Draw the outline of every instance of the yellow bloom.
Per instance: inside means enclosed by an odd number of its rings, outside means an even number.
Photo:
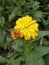
[[[28,40],[32,38],[34,39],[38,34],[38,29],[39,31],[38,26],[37,20],[33,20],[32,17],[31,17],[28,15],[20,18],[16,21],[16,24],[14,28],[15,29],[19,29],[21,33],[20,36],[20,37],[24,37],[26,41],[27,40]]]

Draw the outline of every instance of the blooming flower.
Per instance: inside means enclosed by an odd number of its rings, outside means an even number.
[[[34,39],[38,34],[38,29],[39,31],[38,26],[37,20],[33,20],[32,17],[31,17],[28,15],[25,16],[20,18],[16,21],[16,26],[15,24],[14,29],[19,29],[21,33],[20,36],[20,37],[24,37],[25,40],[30,40],[32,37]]]

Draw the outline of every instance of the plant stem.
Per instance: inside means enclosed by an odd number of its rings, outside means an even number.
[[[3,6],[4,6],[5,0],[3,0],[2,5]]]

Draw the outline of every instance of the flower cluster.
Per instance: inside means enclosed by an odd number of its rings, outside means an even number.
[[[32,37],[34,39],[38,34],[38,29],[39,31],[38,26],[39,26],[37,22],[37,20],[33,20],[31,16],[27,15],[23,17],[22,17],[17,20],[16,21],[16,26],[15,24],[14,29],[16,29],[20,30],[21,34],[20,33],[20,37],[24,37],[25,40],[30,40]]]

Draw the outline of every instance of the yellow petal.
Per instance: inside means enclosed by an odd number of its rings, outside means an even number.
[[[25,40],[29,40],[30,38],[30,33],[27,29],[24,36]]]
[[[37,20],[34,20],[30,21],[29,25],[31,25],[37,22]]]

